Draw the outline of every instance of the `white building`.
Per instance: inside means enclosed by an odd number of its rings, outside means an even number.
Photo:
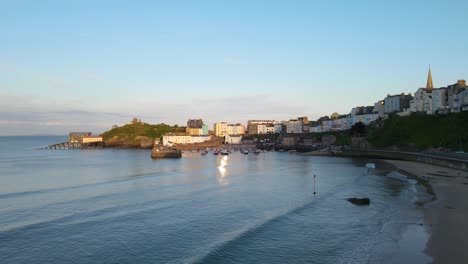
[[[294,119],[292,119],[286,122],[286,133],[302,133],[303,131],[303,122],[300,120]]]
[[[240,124],[229,124],[227,127],[227,134],[230,135],[241,135],[245,134],[245,126],[244,126]]]
[[[410,107],[410,102],[413,98],[411,94],[405,95],[403,92],[402,94],[394,95],[387,95],[387,96],[384,100],[384,112],[388,114],[389,113],[403,112],[404,111]]]
[[[434,89],[432,92],[432,113],[436,113],[439,110],[443,110],[447,109],[447,89],[445,88],[442,88],[438,89]]]
[[[426,112],[427,114],[431,114],[433,113],[432,100],[432,93],[434,90],[432,79],[432,76],[430,68],[429,68],[427,81],[426,88],[419,88],[416,92],[413,99],[410,103],[410,107],[409,111],[412,112]]]
[[[434,89],[420,88],[416,91],[414,98],[410,103],[410,111],[413,112],[426,112],[427,114],[431,114],[433,113],[432,106],[432,93]]]
[[[240,135],[245,134],[245,128],[243,125],[239,124],[229,124],[226,122],[219,122],[214,124],[214,131],[216,136],[222,137],[226,135]]]
[[[385,117],[385,100],[379,100],[378,102],[374,103],[374,108],[373,113],[377,113],[381,119]]]
[[[321,129],[322,131],[320,132],[324,132],[331,131],[333,127],[333,120],[325,120],[321,121],[322,123]]]
[[[267,124],[258,124],[257,127],[257,134],[266,134],[267,132]]]
[[[172,146],[175,144],[191,144],[204,142],[212,139],[210,135],[204,135],[196,136],[182,133],[180,134],[172,134],[170,133],[163,136],[163,146]]]
[[[275,132],[275,125],[271,124],[267,124],[266,127],[266,133],[269,134],[274,134]]]
[[[214,132],[216,136],[221,137],[226,135],[228,130],[228,126],[227,122],[219,122],[214,124]]]

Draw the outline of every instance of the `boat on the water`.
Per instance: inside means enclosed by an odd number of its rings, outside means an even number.
[[[254,152],[254,154],[258,155],[262,152],[260,150],[256,149]]]
[[[223,150],[219,153],[222,155],[229,155],[229,151],[227,150]]]
[[[248,155],[249,153],[249,151],[247,150],[243,150],[242,152],[243,154]]]

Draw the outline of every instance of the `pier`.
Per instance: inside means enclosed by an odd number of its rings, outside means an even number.
[[[103,142],[92,142],[88,143],[74,142],[73,143],[67,142],[61,142],[63,143],[58,143],[39,148],[38,149],[46,150],[46,149],[50,150],[51,149],[99,149],[103,148]]]
[[[59,143],[54,144],[39,148],[37,149],[98,149],[103,148],[104,144],[103,145],[103,140],[101,136],[92,136],[90,132],[71,132],[69,135],[69,141],[65,142]]]

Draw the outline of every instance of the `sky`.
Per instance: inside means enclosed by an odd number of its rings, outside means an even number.
[[[336,112],[346,115],[354,106],[371,105],[389,94],[412,93],[426,84],[427,72],[430,64],[435,88],[452,84],[459,79],[468,79],[468,1],[374,1],[322,0],[260,1],[187,1],[129,1],[86,0],[74,1],[0,0],[0,135],[19,135],[66,134],[71,131],[89,131],[100,133],[116,125],[122,125],[137,117],[148,123],[160,123],[184,125],[189,118],[202,118],[211,128],[214,121],[245,122],[250,119],[266,119],[285,120],[306,115],[312,120]]]

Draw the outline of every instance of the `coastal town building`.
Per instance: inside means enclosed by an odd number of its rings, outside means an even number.
[[[207,125],[203,123],[203,120],[201,119],[189,119],[187,122],[186,133],[190,134],[191,135],[198,135],[196,136],[204,135],[208,135],[209,130]]]
[[[378,114],[379,118],[384,118],[385,116],[385,100],[379,100],[378,102],[374,103],[374,106],[373,113]]]
[[[331,119],[327,116],[323,116],[317,120],[320,124],[321,128],[320,127],[320,132],[324,132],[331,131],[333,127],[333,120]]]
[[[424,112],[428,114],[432,114],[433,112],[433,106],[432,93],[434,90],[431,71],[430,66],[429,68],[426,87],[427,88],[419,88],[415,93],[413,100],[411,100],[410,105],[409,112]]]
[[[434,114],[438,112],[445,112],[446,109],[447,111],[447,88],[441,88],[437,89],[434,89],[432,92],[432,113]]]
[[[236,124],[229,124],[227,127],[227,134],[230,135],[241,135],[245,134],[245,126],[242,125],[238,123]]]
[[[216,136],[224,137],[226,135],[241,135],[245,134],[245,127],[239,123],[235,124],[229,124],[226,122],[219,122],[214,124],[214,132]]]
[[[413,100],[413,96],[410,94],[400,93],[402,94],[392,95],[387,95],[387,96],[384,100],[384,113],[386,114],[393,113],[402,112],[409,108],[411,100]]]
[[[426,112],[427,114],[431,114],[433,113],[432,106],[432,93],[433,89],[423,88],[419,88],[416,92],[414,98],[410,103],[410,112]]]
[[[169,133],[164,135],[163,136],[163,141],[162,139],[163,146],[167,146],[171,147],[175,144],[191,144],[204,142],[212,139],[211,135],[191,135],[187,133]]]
[[[266,134],[274,134],[275,132],[275,125],[273,124],[267,124],[266,127]]]
[[[303,133],[303,121],[298,119],[292,119],[288,121],[286,121],[286,133]]]
[[[309,124],[309,132],[312,133],[318,133],[322,132],[321,129],[321,122],[315,121],[310,121]]]
[[[450,112],[455,112],[466,111],[468,107],[468,105],[466,96],[468,87],[466,85],[466,81],[464,80],[458,80],[456,84],[450,85],[447,88],[447,97],[449,108],[450,108]]]
[[[278,123],[276,124],[274,124],[274,133],[277,134],[282,133],[283,131],[283,125]]]
[[[228,134],[227,130],[228,126],[228,123],[226,122],[219,122],[214,124],[214,132],[215,136],[222,137]]]
[[[309,131],[309,120],[307,116],[302,116],[304,117],[298,117],[297,120],[301,122],[302,122],[302,132],[300,133],[308,133]]]
[[[69,135],[69,143],[83,143],[83,138],[91,136],[92,133],[90,132],[70,132]]]
[[[266,134],[267,132],[266,125],[270,124],[274,125],[276,122],[273,120],[249,120],[247,124],[247,133],[251,135],[260,134]]]

